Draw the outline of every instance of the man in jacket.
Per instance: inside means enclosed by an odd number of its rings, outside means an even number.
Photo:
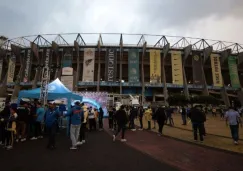
[[[165,109],[161,107],[159,107],[156,112],[157,120],[159,127],[159,131],[158,129],[159,134],[157,135],[161,136],[162,134],[162,130],[167,118],[166,117]]]
[[[78,149],[77,148],[77,145],[81,145],[82,143],[83,142],[78,142],[80,130],[81,125],[81,121],[84,116],[82,108],[80,106],[80,102],[76,101],[78,102],[75,102],[75,106],[71,109],[68,112],[65,116],[70,116],[71,123],[70,128],[70,135],[72,143],[72,147],[69,149],[74,150]]]
[[[137,107],[133,107],[130,112],[129,119],[130,123],[129,121],[129,127],[132,131],[136,131],[134,122],[135,118],[136,117],[138,112],[136,108]]]
[[[116,111],[115,118],[117,122],[118,128],[114,135],[113,136],[113,141],[117,140],[116,139],[117,134],[118,135],[121,130],[122,132],[122,137],[121,142],[126,142],[125,135],[126,123],[127,125],[128,119],[126,113],[124,109],[124,108],[123,104],[117,112]]]
[[[203,134],[203,125],[206,120],[205,112],[204,114],[201,110],[201,107],[200,106],[196,106],[194,107],[190,110],[189,117],[191,120],[193,127],[194,136],[194,140],[197,141],[198,139],[197,131],[198,132],[199,130],[199,134],[200,140],[202,142],[204,141]]]
[[[45,121],[47,132],[49,136],[47,147],[49,149],[55,149],[55,142],[56,144],[55,138],[57,129],[57,125],[58,117],[60,116],[58,110],[56,110],[54,102],[49,102],[49,107],[47,111],[46,110]]]
[[[20,105],[17,109],[18,118],[17,121],[17,142],[19,139],[21,135],[21,142],[26,141],[26,130],[29,119],[29,109],[27,107],[27,103],[23,101],[22,102],[21,100]]]
[[[138,110],[138,114],[140,125],[140,126],[139,130],[143,130],[143,119],[144,111],[143,106],[140,106]]]

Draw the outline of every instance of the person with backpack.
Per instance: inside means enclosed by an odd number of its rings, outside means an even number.
[[[157,122],[159,126],[159,131],[158,129],[159,134],[157,135],[161,136],[162,135],[162,131],[165,123],[167,119],[166,117],[166,113],[164,108],[160,107],[159,107],[156,112],[157,119],[156,117],[157,121]]]
[[[99,125],[99,130],[102,131],[103,129],[103,122],[104,112],[102,108],[100,106],[99,111],[98,119]]]
[[[82,108],[80,106],[80,102],[76,101],[78,102],[75,102],[75,106],[71,109],[68,112],[65,116],[70,116],[70,124],[71,122],[70,129],[70,136],[72,143],[72,148],[71,146],[70,150],[76,150],[78,145],[80,145],[83,143],[78,141],[79,137],[80,129],[81,125],[81,121],[82,121],[84,116]]]

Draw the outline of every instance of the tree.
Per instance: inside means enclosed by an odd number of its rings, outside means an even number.
[[[170,106],[178,105],[180,106],[187,105],[189,103],[189,99],[187,99],[187,97],[185,95],[181,94],[173,94],[169,96],[167,100]]]

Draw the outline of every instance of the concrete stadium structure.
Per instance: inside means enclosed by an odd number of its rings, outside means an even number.
[[[101,33],[70,33],[68,34],[48,34],[29,36],[25,36],[6,40],[2,43],[0,53],[0,60],[2,60],[2,71],[0,75],[1,84],[0,97],[4,97],[8,95],[8,91],[12,91],[11,96],[16,98],[19,90],[26,89],[31,89],[40,86],[42,81],[41,73],[44,66],[44,50],[48,48],[51,50],[50,69],[50,81],[61,77],[62,60],[65,53],[66,49],[71,49],[73,74],[73,91],[105,91],[116,94],[140,94],[145,97],[141,99],[148,101],[165,101],[170,93],[183,93],[188,97],[192,94],[199,94],[212,95],[222,100],[227,106],[233,101],[237,101],[243,106],[243,95],[241,87],[232,87],[227,60],[230,55],[237,59],[237,69],[240,85],[243,85],[243,45],[237,43],[186,37],[182,37],[161,35],[135,34]],[[94,80],[91,82],[82,81],[83,70],[84,52],[84,48],[95,48],[94,75]],[[150,63],[149,54],[150,50],[160,50],[161,62],[161,83],[151,83],[150,74]],[[139,53],[139,81],[136,83],[129,82],[128,63],[128,51],[131,49],[138,49]],[[178,85],[174,83],[172,73],[171,51],[177,51],[181,53],[182,63],[183,85]],[[112,82],[105,80],[107,51],[110,48],[116,49],[116,78]],[[210,55],[217,54],[220,56],[220,63],[223,83],[221,87],[214,86],[212,73]],[[201,70],[203,81],[202,85],[194,84],[192,59],[194,52],[202,58],[202,70]],[[14,55],[16,59],[13,82],[7,82],[8,73],[9,58]],[[23,72],[28,69],[30,70],[29,80],[23,81],[24,76]],[[25,65],[28,54],[31,59],[31,65]]]

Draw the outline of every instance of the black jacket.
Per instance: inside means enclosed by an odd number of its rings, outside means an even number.
[[[29,109],[23,106],[21,106],[17,108],[18,120],[19,121],[27,123],[29,119]]]
[[[192,108],[189,113],[188,117],[190,118],[192,123],[194,122],[197,123],[202,123],[206,121],[206,117],[205,113],[204,113],[200,110],[196,108]]]
[[[118,125],[126,125],[128,121],[128,120],[125,110],[119,109],[115,114],[115,118],[117,122]]]
[[[131,110],[130,113],[129,119],[131,120],[135,119],[138,114],[138,110],[134,108],[134,109]]]
[[[164,109],[160,107],[159,107],[156,112],[157,122],[160,123],[164,123],[166,121],[167,117],[166,116],[165,109]]]

